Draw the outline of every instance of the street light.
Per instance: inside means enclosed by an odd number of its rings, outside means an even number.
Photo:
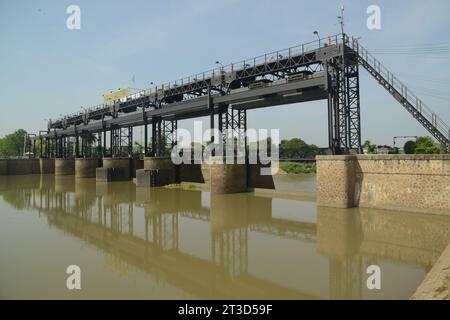
[[[157,91],[157,86],[154,82],[150,82],[150,85],[155,87],[155,94]]]
[[[317,36],[319,44],[319,49],[321,44],[321,39],[319,35],[318,31],[314,31],[313,34]]]
[[[214,62],[219,65],[223,68],[224,68],[224,65],[219,61]]]
[[[313,34],[317,36],[320,42],[320,37],[318,31],[314,31]]]

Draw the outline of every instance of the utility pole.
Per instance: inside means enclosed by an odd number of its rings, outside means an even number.
[[[341,28],[341,33],[344,38],[344,6],[341,2],[340,9],[340,16],[338,16],[339,21]]]

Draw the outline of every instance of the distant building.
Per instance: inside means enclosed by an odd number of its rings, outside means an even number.
[[[390,146],[386,145],[378,145],[376,148],[374,153],[377,154],[388,154],[392,153],[395,149]],[[369,151],[367,147],[363,147],[362,152],[363,150],[363,154],[369,154]]]
[[[378,146],[377,147],[377,154],[389,154],[392,150],[393,152],[393,148],[391,146],[385,145],[380,145]]]

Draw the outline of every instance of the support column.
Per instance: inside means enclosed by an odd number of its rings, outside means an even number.
[[[75,157],[79,157],[80,155],[79,139],[79,135],[77,134],[76,133],[75,149]]]
[[[360,106],[359,81],[359,74],[358,59],[357,55],[349,53],[344,49],[342,56],[335,57],[325,62],[325,69],[327,77],[328,99],[328,123],[329,147],[334,154],[348,154],[361,152]]]
[[[105,127],[103,130],[103,141],[102,156],[103,158],[106,157],[107,153],[106,148],[107,150],[107,131]]]
[[[208,108],[210,112],[210,120],[211,138],[211,145],[213,145],[215,141],[214,132],[215,123],[214,114],[214,105],[212,102],[211,92],[211,88],[209,86],[208,88]],[[212,151],[212,156],[215,156],[215,150]]]
[[[100,157],[101,157],[102,151],[102,134],[103,133],[99,132],[97,134],[97,156]]]
[[[145,119],[144,130],[144,157],[148,155],[148,128],[147,119]]]

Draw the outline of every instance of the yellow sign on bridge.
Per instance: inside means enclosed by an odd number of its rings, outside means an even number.
[[[119,89],[118,91],[112,92],[108,94],[103,95],[104,104],[105,103],[112,102],[120,99],[126,97],[129,93],[129,89],[127,88],[123,88],[125,89]]]

